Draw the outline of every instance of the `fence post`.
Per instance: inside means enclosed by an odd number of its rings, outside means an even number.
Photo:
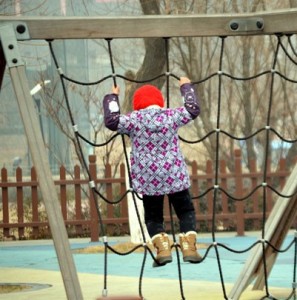
[[[279,167],[277,173],[279,174],[278,179],[279,177],[279,185],[281,189],[282,190],[285,185],[287,176],[288,174],[286,166],[286,161],[283,157],[282,159],[280,159],[279,163]]]
[[[242,171],[241,150],[236,148],[235,153],[235,194],[237,198],[242,197],[243,195],[243,182]],[[237,230],[237,235],[240,236],[244,236],[245,219],[244,216],[244,205],[243,201],[236,201],[236,210]]]
[[[213,193],[207,193],[206,198],[207,216],[207,225],[208,231],[211,227],[211,230],[215,230],[215,228],[212,228],[212,224],[213,206]],[[206,188],[209,189],[213,187],[214,183],[213,164],[214,163],[210,160],[209,159],[206,163],[206,173],[207,177],[206,182],[207,180],[207,184]]]
[[[122,217],[127,219],[127,223],[124,223],[123,225],[123,229],[125,233],[129,233],[129,229],[128,214],[128,209],[127,196],[125,196],[121,202],[121,215]],[[126,191],[126,179],[125,175],[126,175],[125,165],[123,162],[120,166],[120,177],[123,178],[123,181],[121,182],[120,193],[122,196]]]
[[[250,174],[252,175],[251,178],[251,190],[253,190],[257,187],[258,183],[258,178],[259,173],[257,171],[257,163],[256,159],[252,159],[250,162]],[[259,190],[256,190],[251,196],[252,205],[253,209],[253,213],[255,214],[259,213],[259,208],[260,210],[259,203],[259,198],[260,198],[259,194]],[[261,223],[259,219],[258,218],[254,220],[254,228],[258,229],[261,228]]]
[[[220,160],[220,169],[219,167],[220,173],[221,181],[220,185],[222,189],[227,190],[228,190],[227,177],[227,165],[225,160]],[[228,204],[228,198],[226,194],[225,193],[221,193],[221,207],[222,205],[221,212],[221,213],[224,217],[224,215],[228,215],[229,211]],[[223,228],[221,229],[229,228],[231,221],[224,218],[222,220],[222,224]]]
[[[8,191],[8,187],[3,186],[2,189],[2,200],[3,218],[3,222],[4,224],[8,224],[9,222],[9,204]],[[8,182],[7,170],[6,168],[2,168],[1,171],[1,181],[3,184]],[[3,233],[4,237],[9,237],[10,235],[10,231],[9,227],[5,228],[4,226]]]
[[[23,199],[24,201],[23,194],[23,189],[22,185],[18,185],[16,189],[17,191],[17,215],[18,223],[24,224],[24,210]],[[22,183],[22,170],[19,166],[16,170],[16,179],[17,183]],[[22,226],[23,227],[18,227],[18,235],[20,240],[23,239],[24,239],[24,227]]]
[[[199,190],[198,173],[198,166],[196,161],[194,160],[191,165],[192,175],[191,173],[192,185],[191,183],[192,196],[196,196],[199,194]],[[194,201],[194,203],[195,209],[197,214],[200,214],[200,209],[198,206],[198,201]]]
[[[91,223],[90,227],[91,235],[91,241],[96,243],[99,239],[99,230],[98,221],[99,221],[97,213],[95,201],[97,201],[96,197],[94,197],[93,192],[90,187],[90,211]],[[90,155],[89,158],[89,170],[92,180],[96,181],[97,177],[96,160],[96,155]]]
[[[37,223],[39,221],[38,208],[38,197],[37,180],[37,176],[35,168],[33,168],[35,167],[31,168],[31,180],[32,184],[31,188],[32,204],[32,219],[33,223]],[[37,239],[39,235],[39,226],[33,226],[33,230],[32,234],[34,239]]]
[[[68,220],[67,219],[67,201],[66,186],[65,182],[66,178],[66,168],[63,166],[61,166],[60,169],[60,202],[62,214],[64,221]],[[67,224],[66,227],[67,229]]]
[[[74,170],[74,178],[75,182],[74,186],[75,194],[75,216],[76,220],[81,220],[82,218],[82,210],[81,191],[81,186],[79,182],[80,182],[80,167],[77,165],[75,165]],[[76,234],[80,236],[83,234],[82,225],[78,224],[75,226],[76,230]]]
[[[114,201],[113,197],[112,184],[111,180],[112,174],[111,165],[108,163],[105,168],[106,189],[106,197],[108,200],[113,202]],[[114,218],[114,204],[111,204],[107,203],[107,218],[110,219]],[[113,224],[107,223],[106,226],[106,233],[112,235],[114,228]]]
[[[267,212],[271,212],[273,205],[272,200],[273,202],[272,195],[272,190],[268,188],[267,190],[266,188],[266,208]],[[266,181],[268,185],[271,185],[272,181],[271,166],[271,160],[270,157],[267,161],[267,179]],[[265,218],[266,218],[268,214],[266,212]]]

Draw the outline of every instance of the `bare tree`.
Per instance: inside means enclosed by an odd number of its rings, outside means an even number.
[[[130,70],[126,75],[131,77],[131,79],[136,80],[145,80],[156,77],[164,72],[165,62],[166,64],[165,44],[163,38],[148,38],[144,40],[144,46],[145,52],[142,64],[139,70],[134,75]],[[139,0],[140,2],[141,8],[144,15],[157,15],[161,14],[160,5],[160,1],[156,0],[149,1],[143,0]],[[125,101],[123,107],[123,112],[132,111],[132,104],[131,100],[134,92],[137,85],[135,83],[127,82],[126,86],[125,97]],[[161,78],[156,80],[155,84],[159,89],[163,86],[165,79]]]
[[[218,108],[218,75],[211,79],[196,86],[201,99],[202,112],[200,116],[194,123],[190,130],[185,133],[190,138],[201,138],[218,126],[232,134],[239,137],[248,136],[257,128],[265,126],[265,119],[267,115],[267,99],[269,95],[270,77],[266,76],[255,80],[241,81],[223,78],[221,90],[221,106]],[[182,37],[169,39],[170,67],[178,74],[186,75],[195,81],[199,81],[208,75],[219,70],[220,51],[222,40],[216,37],[187,38]],[[275,37],[248,37],[227,37],[224,44],[223,63],[223,69],[229,73],[244,78],[250,77],[262,70],[269,70],[271,66],[271,58],[275,50]],[[267,1],[263,0],[222,2],[210,1],[200,1],[186,0],[182,1],[154,0],[139,0],[140,13],[147,15],[172,14],[252,12],[282,8],[296,7],[296,1]],[[125,80],[124,101],[121,108],[124,113],[131,110],[131,100],[136,87],[142,85],[134,82],[152,79],[165,72],[166,63],[165,40],[161,38],[149,38],[143,40],[143,57],[141,65],[137,70],[126,68],[125,76],[131,80]],[[255,145],[264,144],[265,138],[264,134],[248,139],[242,146],[236,141],[220,134],[220,158],[227,160],[229,169],[233,169],[232,158],[235,147],[244,147],[246,151],[246,163],[248,168],[251,160],[255,159],[258,155]],[[292,125],[290,133],[286,133],[288,137],[296,136],[295,116],[291,99],[292,92],[287,83],[282,82],[275,87],[275,94],[279,93],[285,100],[280,103],[273,103],[277,109],[283,110],[283,120],[281,126],[277,115],[273,110],[271,121],[285,132],[285,121],[289,120]],[[61,110],[65,109],[63,105],[63,97],[44,102],[48,113],[74,146],[74,150],[79,159],[78,148],[67,119],[61,120]],[[96,113],[93,115],[102,115],[101,96],[98,90],[90,89],[86,91],[69,85],[70,90],[80,95],[86,111],[91,106]],[[214,159],[217,148],[216,136],[214,133],[195,149],[196,153],[203,153],[204,158],[199,158],[203,164],[206,159]],[[103,130],[102,121],[90,116],[90,124],[92,131],[91,137],[94,143],[98,142],[102,134],[108,140],[112,134]],[[123,158],[120,152],[116,158],[111,155],[118,145],[116,141],[112,141],[105,149],[103,160],[105,164],[109,162],[116,163],[120,162]],[[160,88],[163,88],[166,77],[163,76],[152,82]],[[292,159],[297,155],[296,142],[289,150],[288,157]],[[88,15],[88,4],[85,0],[82,5],[84,13]],[[220,108],[221,116],[220,120],[216,119]],[[71,4],[70,6],[74,13],[76,8]],[[188,160],[197,157],[193,155]],[[115,58],[121,60],[120,56]]]
[[[262,77],[258,79],[245,81],[239,80],[230,81],[227,77],[222,79],[221,107],[217,108],[218,94],[218,80],[210,80],[198,86],[198,92],[201,98],[202,111],[199,119],[195,121],[195,132],[200,139],[208,132],[216,129],[217,125],[226,130],[232,135],[240,137],[248,137],[258,128],[262,128],[266,125],[271,80],[271,76]],[[276,46],[276,37],[259,37],[245,36],[243,37],[229,37],[225,38],[223,58],[223,71],[242,78],[249,78],[265,70],[271,70],[273,58]],[[221,43],[220,38],[179,38],[174,40],[174,57],[177,66],[186,73],[189,77],[198,81],[214,72],[219,71],[219,54]],[[270,2],[259,0],[255,1],[232,1],[229,6],[214,5],[212,1],[206,1],[205,6],[189,1],[179,2],[174,11],[183,13],[191,9],[193,13],[210,12],[234,12],[238,13],[249,12],[255,12],[259,10],[268,10],[288,7],[288,3],[281,1]],[[250,161],[257,158],[256,145],[261,144],[263,153],[265,146],[266,136],[262,134],[245,140],[246,165],[249,169]],[[220,134],[220,158],[227,161],[229,169],[233,169],[232,160],[234,148],[240,146],[233,140]],[[217,147],[215,134],[202,141],[210,159],[214,160]],[[271,113],[270,123],[276,126],[278,130],[282,130],[279,124],[279,118],[275,112],[279,110],[280,102],[273,102],[274,109]],[[278,84],[274,86],[274,99],[282,91],[287,91],[285,82],[282,87]],[[289,154],[296,157],[295,145],[290,148]],[[220,123],[217,124],[217,113],[221,114]],[[283,102],[289,102],[288,95],[283,97]],[[285,109],[288,113],[288,104]],[[296,132],[296,126],[292,132]]]

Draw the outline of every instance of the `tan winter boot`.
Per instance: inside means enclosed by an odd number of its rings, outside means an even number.
[[[201,261],[202,257],[198,254],[196,245],[196,241],[197,233],[193,231],[190,231],[185,234],[183,233],[179,235],[179,238],[181,250],[183,254],[183,260],[184,262],[197,263]]]
[[[159,233],[161,234],[154,235],[152,238],[153,246],[155,247],[157,254],[156,258],[155,258],[158,263],[157,264],[154,260],[153,267],[157,267],[162,266],[168,263],[172,262],[171,249],[170,242],[167,234],[165,233]]]

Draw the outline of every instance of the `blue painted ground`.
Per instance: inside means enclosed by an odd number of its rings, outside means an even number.
[[[19,242],[7,242],[0,246],[0,267],[9,267],[51,270],[59,270],[58,262],[53,244],[50,242],[45,243],[41,240],[39,245],[38,241],[34,241],[33,245],[27,242],[23,243]],[[219,282],[221,281],[217,256],[214,248],[211,248],[207,255],[206,259],[200,264],[195,265],[191,264],[181,263],[181,274],[183,279],[188,280],[193,280]],[[294,279],[294,266],[295,244],[284,253],[280,253],[268,281],[270,286],[279,287],[292,288],[292,283]],[[122,256],[114,254],[108,254],[108,274],[113,275],[139,277],[142,263],[145,256],[141,253],[133,253],[128,255]],[[234,283],[238,277],[250,253],[233,253],[227,250],[222,247],[218,247],[219,258],[223,279],[225,283]],[[74,258],[76,266],[78,272],[82,273],[103,274],[104,268],[104,254],[74,254]],[[160,268],[152,268],[152,259],[149,254],[147,257],[144,270],[144,277],[174,279],[178,278],[178,270],[177,259],[173,251],[174,259],[172,263]],[[248,248],[258,240],[255,236],[233,237],[221,237],[216,239],[217,242],[236,250],[241,251]],[[71,249],[83,248],[95,245],[102,245],[102,242],[95,243],[91,243],[86,240],[79,243],[72,239],[71,244]],[[284,250],[293,240],[295,235],[291,234],[287,236],[282,247]],[[199,238],[199,243],[212,243],[211,238]],[[207,250],[199,250],[200,254],[204,255]]]

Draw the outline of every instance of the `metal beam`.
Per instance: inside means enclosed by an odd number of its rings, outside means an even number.
[[[2,83],[3,79],[6,65],[6,61],[3,50],[2,45],[0,40],[0,89],[1,91]]]
[[[85,39],[108,38],[135,38],[158,37],[197,36],[217,36],[240,35],[254,35],[282,33],[287,34],[297,33],[297,9],[292,9],[288,10],[279,10],[275,11],[237,14],[169,15],[152,15],[103,17],[99,16],[95,17],[50,17],[46,16],[30,17],[0,16],[0,24],[6,22],[12,22],[16,28],[23,23],[28,26],[31,39]],[[22,34],[18,34],[17,39],[22,40]]]
[[[64,222],[61,211],[58,197],[46,154],[46,150],[44,145],[37,115],[31,95],[26,75],[25,67],[20,55],[13,26],[7,24],[0,27],[0,38],[5,58],[8,66],[11,79],[14,89],[24,127],[33,161],[37,172],[38,181],[48,218],[56,252],[68,300],[82,300],[83,298],[70,246]]]
[[[295,220],[297,211],[297,198],[296,195],[291,198],[283,198],[279,196],[265,224],[265,240],[273,244],[277,247],[281,246],[291,226]],[[263,256],[263,248],[261,244],[258,244],[251,253],[229,295],[230,299],[238,300],[243,292],[254,279],[258,276],[259,286],[260,286],[263,279],[263,268],[261,268]],[[282,191],[282,194],[287,195],[293,195],[297,189],[297,165],[295,165]],[[266,253],[268,260],[271,259],[268,263],[268,274],[271,270],[276,257],[276,253],[273,254],[273,249],[271,249],[266,246]],[[268,256],[272,255],[272,257]]]

